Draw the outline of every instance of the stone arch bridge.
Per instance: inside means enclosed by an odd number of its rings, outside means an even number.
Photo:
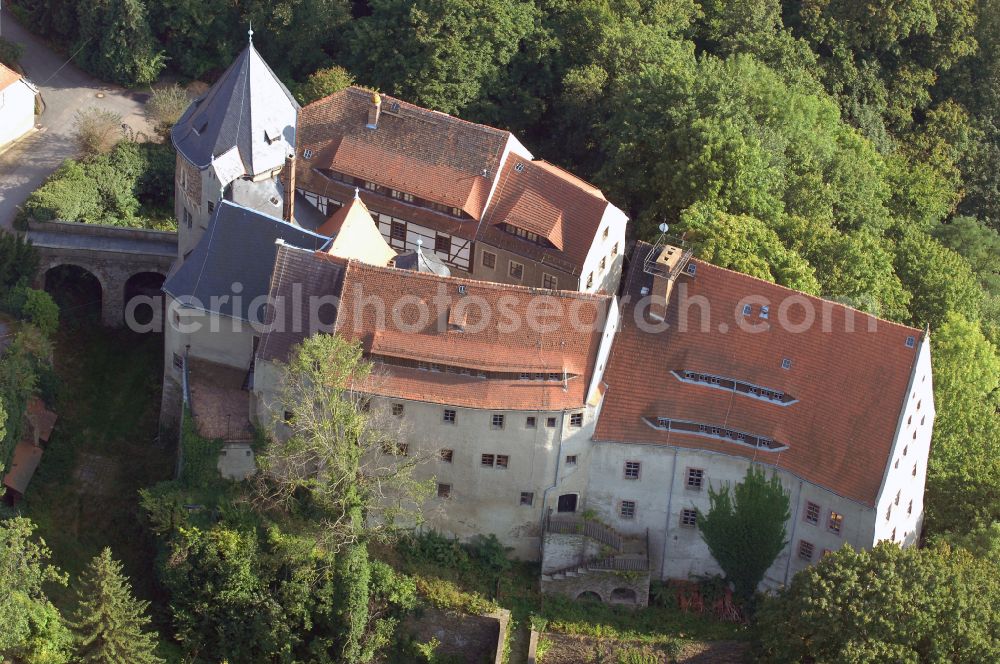
[[[125,304],[132,294],[157,294],[177,254],[177,233],[68,222],[31,222],[25,234],[39,252],[39,265],[35,280],[35,287],[44,289],[46,277],[50,270],[63,266],[75,266],[94,276],[101,287],[101,319],[105,326],[120,326],[124,324]]]

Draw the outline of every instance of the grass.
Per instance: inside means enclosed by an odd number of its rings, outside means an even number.
[[[153,567],[155,549],[139,520],[138,489],[171,477],[173,469],[173,444],[169,441],[157,442],[163,338],[158,335],[138,335],[127,331],[103,329],[91,323],[74,319],[63,325],[55,338],[55,367],[62,384],[56,408],[60,419],[20,508],[38,525],[38,531],[53,551],[53,562],[74,578],[103,547],[110,546],[116,558],[121,560],[138,596],[157,604]],[[106,460],[95,490],[80,480],[77,470],[95,456]],[[52,588],[50,597],[63,610],[71,609],[76,600],[66,588]]]

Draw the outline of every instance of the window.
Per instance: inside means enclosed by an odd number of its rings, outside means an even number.
[[[800,540],[798,548],[798,557],[804,560],[811,561],[813,557],[815,548],[813,544],[804,540]]]
[[[377,191],[381,188],[376,183],[369,181],[363,181],[363,185],[366,190],[373,191]]]
[[[814,525],[818,525],[819,518],[821,510],[820,506],[818,504],[811,502],[807,502],[806,505],[804,516],[805,521]]]
[[[641,466],[640,462],[634,461],[626,461],[624,465],[624,475],[625,479],[634,480],[638,480],[640,476],[640,470]]]
[[[179,354],[175,353],[173,355],[173,364],[174,368],[179,370],[183,369],[183,358]]]
[[[613,246],[611,252],[611,256],[613,257],[617,255],[618,253],[619,247],[619,243],[616,242]]]
[[[913,348],[915,345],[915,340],[913,336],[908,336],[905,341],[905,346],[908,348]]]
[[[190,212],[185,207],[183,210],[183,217],[186,227],[191,228],[192,226],[192,216]]]
[[[602,239],[607,239],[609,235],[609,227],[606,227],[603,231],[602,235]]]
[[[781,364],[781,368],[787,370],[791,368],[792,364],[792,363],[791,359],[787,358],[783,358]]]
[[[901,495],[901,490],[896,492],[897,493],[895,497],[894,504],[898,506],[900,501]]]
[[[892,505],[890,504],[887,509],[885,517],[886,521],[890,520],[892,511]]]
[[[445,462],[449,463],[453,462],[453,449],[441,449],[439,452],[440,459]]]
[[[443,422],[451,424],[455,424],[456,420],[456,411],[451,409],[444,409],[443,414]]]
[[[481,466],[486,467],[493,467],[495,463],[495,455],[491,454],[481,454]]]
[[[558,289],[558,281],[556,277],[547,273],[543,273],[543,277],[542,282],[543,288],[554,290]]]
[[[492,414],[491,425],[493,429],[502,429],[504,426],[505,415],[501,414]]]
[[[521,280],[523,277],[523,264],[513,261],[509,261],[509,276],[514,279]]]
[[[908,516],[912,514],[913,506],[913,502],[914,501],[910,500],[908,505],[907,512]]]
[[[313,153],[314,152],[310,149],[305,149],[303,153],[303,157],[308,160],[312,157]]]
[[[841,533],[843,520],[843,515],[831,510],[829,517],[827,527],[829,531],[839,535]]]
[[[917,465],[915,462],[912,471],[912,476],[914,476],[914,478],[917,474]]]
[[[483,251],[482,257],[481,261],[483,266],[490,269],[494,269],[496,266],[496,254],[487,251]]]
[[[892,531],[891,536],[891,540],[894,542],[896,539],[896,529],[895,527]]]
[[[450,236],[438,234],[435,239],[435,252],[439,252],[450,256],[451,244],[451,240]]]
[[[437,488],[437,494],[438,498],[446,499],[450,498],[451,486],[450,484],[438,483]]]
[[[210,215],[214,212],[215,205],[214,201],[208,201],[207,204],[207,210]]]
[[[405,222],[392,221],[391,224],[390,235],[390,239],[398,240],[405,242],[407,233]]]
[[[534,416],[527,416],[526,421],[526,428],[536,428],[536,417]]]
[[[570,415],[570,427],[578,428],[582,426],[583,418],[583,413],[574,413]]]
[[[402,416],[404,413],[404,404],[400,403],[392,403],[392,414],[395,416]]]
[[[565,459],[566,464],[569,465],[576,465],[577,461],[577,455],[567,455]]]
[[[293,415],[292,411],[285,410],[283,414],[283,416],[284,422],[289,423],[293,420]]]
[[[390,190],[391,197],[406,202],[414,202],[414,197],[412,194],[395,190]]]
[[[554,428],[556,425],[557,418],[553,417],[548,417],[546,420],[546,427],[550,428]]]
[[[601,271],[602,272],[606,270],[606,257],[602,257],[599,263],[599,271]]]
[[[624,519],[632,519],[635,517],[636,505],[635,501],[627,500],[623,500],[620,504],[619,515]]]
[[[525,506],[533,506],[534,493],[532,492],[520,492],[520,505]]]
[[[680,517],[680,525],[684,527],[695,527],[697,523],[697,512],[693,509],[682,509]]]
[[[907,445],[905,446],[904,447],[902,453],[903,456],[906,456],[908,452],[908,445]]]
[[[508,468],[509,464],[509,455],[496,455],[496,468],[500,468],[504,469]]]
[[[701,490],[703,486],[704,476],[704,469],[690,468],[687,471],[686,488],[694,490]]]
[[[762,305],[758,316],[762,319],[769,319],[769,305]]]
[[[593,285],[593,274],[592,272],[588,274],[586,282],[586,288],[590,289]]]

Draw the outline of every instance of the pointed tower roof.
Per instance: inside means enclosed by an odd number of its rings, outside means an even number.
[[[332,237],[330,245],[326,248],[326,252],[339,257],[359,260],[372,265],[386,266],[397,254],[386,242],[364,203],[356,192],[355,198],[334,212],[316,232],[322,235]]]
[[[294,151],[297,113],[301,107],[250,43],[206,94],[193,102],[171,131],[173,145],[189,161],[203,169],[235,147],[238,165],[242,163],[243,174],[253,176],[282,166],[286,155]],[[228,178],[234,171],[230,163],[224,170]]]

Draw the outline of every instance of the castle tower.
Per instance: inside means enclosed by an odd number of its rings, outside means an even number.
[[[177,151],[175,178],[175,210],[179,233],[179,256],[182,260],[196,246],[221,198],[275,216],[282,216],[285,196],[280,176],[287,159],[295,151],[297,116],[300,106],[255,49],[251,42],[207,93],[193,102],[171,131],[172,142]]]

